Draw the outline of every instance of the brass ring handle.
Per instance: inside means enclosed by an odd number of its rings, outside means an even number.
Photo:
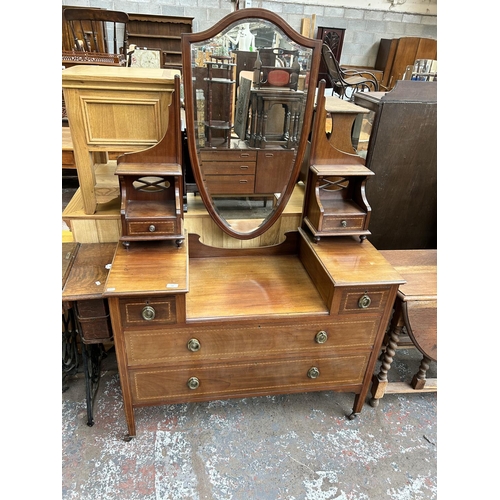
[[[320,331],[316,334],[315,339],[315,341],[320,344],[324,343],[327,341],[328,337],[328,335],[326,331]]]
[[[150,232],[155,232],[156,229],[155,225],[151,224],[148,229],[149,229]]]
[[[198,339],[194,338],[193,338],[188,341],[187,346],[188,350],[195,352],[199,351],[201,349],[201,345]]]
[[[316,367],[311,367],[308,371],[307,376],[312,379],[315,379],[319,377],[320,373],[318,368]]]
[[[194,390],[198,388],[200,384],[199,379],[195,377],[191,377],[187,382],[187,385],[189,389]]]
[[[153,320],[155,317],[155,310],[153,307],[149,306],[145,306],[142,311],[142,316],[144,320],[149,321]]]
[[[341,226],[345,228],[346,226],[347,228],[347,222],[346,220],[342,220],[341,222]]]
[[[365,294],[359,299],[358,303],[358,307],[364,309],[368,308],[370,306],[371,302],[371,298],[366,294]]]

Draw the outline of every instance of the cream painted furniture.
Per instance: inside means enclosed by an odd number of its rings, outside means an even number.
[[[145,149],[159,142],[167,129],[168,116],[167,108],[170,104],[174,87],[174,77],[180,71],[167,69],[89,66],[75,66],[62,71],[62,84],[74,150],[74,154],[85,214],[94,214],[99,203],[107,203],[119,196],[118,179],[114,174],[115,165],[108,166],[108,151],[119,151],[124,152]],[[101,185],[97,182],[96,171],[100,169],[105,171],[111,170]]]

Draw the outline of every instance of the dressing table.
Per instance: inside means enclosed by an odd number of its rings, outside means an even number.
[[[212,220],[235,245],[213,246],[194,232],[184,229],[183,243],[177,246],[173,240],[150,239],[117,246],[104,291],[109,306],[128,431],[125,441],[137,435],[135,409],[139,407],[300,392],[329,390],[355,393],[353,406],[348,415],[351,419],[360,413],[367,395],[375,365],[398,288],[404,281],[384,257],[369,243],[351,234],[337,234],[316,240],[308,226],[301,223],[273,245],[235,248],[240,240],[259,242],[261,236],[272,232],[296,189],[312,120],[321,42],[300,36],[278,16],[266,10],[249,8],[233,12],[207,31],[182,35],[183,72],[189,152],[200,197]],[[269,30],[266,40],[277,40],[299,51],[303,73],[310,76],[304,90],[302,119],[298,127],[296,144],[291,150],[278,143],[264,149],[255,147],[243,139],[231,136],[231,144],[210,149],[215,161],[224,163],[229,153],[249,152],[255,160],[255,178],[261,172],[264,193],[273,193],[274,204],[257,205],[251,196],[217,189],[217,179],[206,180],[213,173],[206,165],[204,134],[210,133],[198,121],[200,87],[192,76],[197,54],[209,41],[215,49],[218,40],[238,31],[242,23],[248,23],[250,30]],[[263,153],[285,154],[282,164],[270,161],[263,170],[259,158]],[[159,157],[146,163],[149,170],[165,161]],[[128,153],[132,163],[138,153]],[[234,175],[238,175],[239,167],[236,163]]]

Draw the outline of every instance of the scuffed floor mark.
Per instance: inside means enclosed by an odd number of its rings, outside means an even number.
[[[426,500],[430,498],[437,498],[437,485],[432,481],[430,472],[429,476],[424,477],[420,476],[414,479],[409,479],[409,483],[399,488],[391,488],[387,490],[387,495],[389,499],[396,500]]]
[[[194,500],[200,500],[196,490],[197,482],[191,463],[191,457],[192,451],[190,442],[182,432],[157,431],[156,436],[154,453],[155,457],[155,490],[157,499],[183,500],[187,499]]]

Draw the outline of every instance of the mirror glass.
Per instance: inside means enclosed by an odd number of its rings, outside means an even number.
[[[313,54],[316,42],[300,36],[277,16],[261,9],[245,9],[246,13],[261,14],[248,17],[241,10],[229,15],[213,28],[202,33],[183,35],[184,81],[187,124],[191,162],[198,189],[212,217],[226,233],[239,238],[250,238],[261,234],[274,223],[289,199],[298,176],[309,129],[310,116],[306,112],[308,105],[312,109],[316,82],[309,77],[313,74]],[[312,82],[312,99],[307,99]]]

